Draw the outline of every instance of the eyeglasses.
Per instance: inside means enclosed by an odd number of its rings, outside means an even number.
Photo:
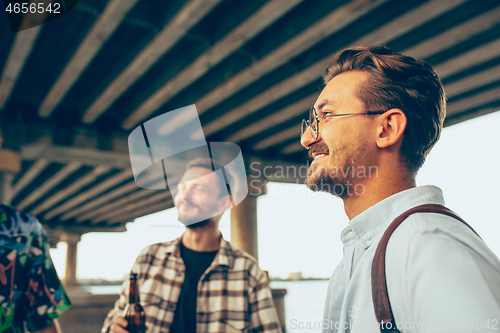
[[[319,119],[322,118],[342,116],[353,115],[371,115],[382,114],[388,111],[369,111],[361,113],[355,113],[335,114],[331,114],[318,116],[317,112],[315,107],[311,107],[309,114],[309,120],[302,119],[301,132],[301,138],[309,126],[313,140],[317,139],[319,135]]]

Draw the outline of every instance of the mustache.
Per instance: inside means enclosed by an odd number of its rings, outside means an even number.
[[[185,203],[189,205],[190,206],[194,207],[199,208],[198,205],[197,205],[190,200],[185,198],[183,198],[179,200],[179,204]]]
[[[324,152],[329,153],[329,149],[327,145],[323,142],[319,142],[310,147],[309,151],[308,152],[309,157],[313,158],[313,154],[317,152]]]

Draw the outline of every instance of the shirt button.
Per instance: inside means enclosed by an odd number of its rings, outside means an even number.
[[[372,237],[368,234],[364,234],[366,235],[363,235],[363,239],[366,241],[367,241]]]

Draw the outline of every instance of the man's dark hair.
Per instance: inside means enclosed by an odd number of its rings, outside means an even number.
[[[221,169],[223,169],[223,173],[227,180],[223,179],[221,180],[226,184],[225,188],[220,187],[219,198],[222,197],[226,194],[225,193],[224,189],[227,189],[227,193],[231,194],[231,190],[234,184],[234,179],[230,172],[225,169],[219,164],[210,158],[198,157],[187,163],[186,170],[195,167],[202,167],[211,170],[215,171]]]
[[[424,163],[426,157],[439,138],[446,113],[446,101],[443,87],[438,77],[430,65],[420,60],[394,52],[385,47],[371,46],[358,46],[343,50],[330,64],[326,70],[323,78],[326,85],[334,77],[345,72],[357,70],[367,73],[368,80],[357,89],[357,97],[364,103],[367,110],[377,110],[384,111],[393,108],[402,109],[407,119],[407,125],[403,135],[403,139],[400,151],[402,159],[411,171],[416,173]]]

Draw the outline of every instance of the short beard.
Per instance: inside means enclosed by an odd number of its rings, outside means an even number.
[[[347,158],[344,165],[338,170],[328,172],[327,167],[323,166],[318,169],[311,165],[308,171],[308,175],[305,181],[305,185],[314,192],[326,192],[343,199],[353,195],[355,184],[353,176],[353,170],[355,170],[357,163],[361,158],[367,149],[362,145],[356,152]]]
[[[316,171],[312,166],[308,171],[308,176],[305,181],[305,185],[311,190],[315,192],[324,192],[329,193],[333,195],[342,199],[347,198],[352,191],[353,183],[348,179],[342,179],[337,176],[339,175],[329,175],[327,171],[326,167],[321,167],[319,171],[319,175],[313,177],[313,173]],[[351,166],[347,166],[346,170],[350,170]]]

